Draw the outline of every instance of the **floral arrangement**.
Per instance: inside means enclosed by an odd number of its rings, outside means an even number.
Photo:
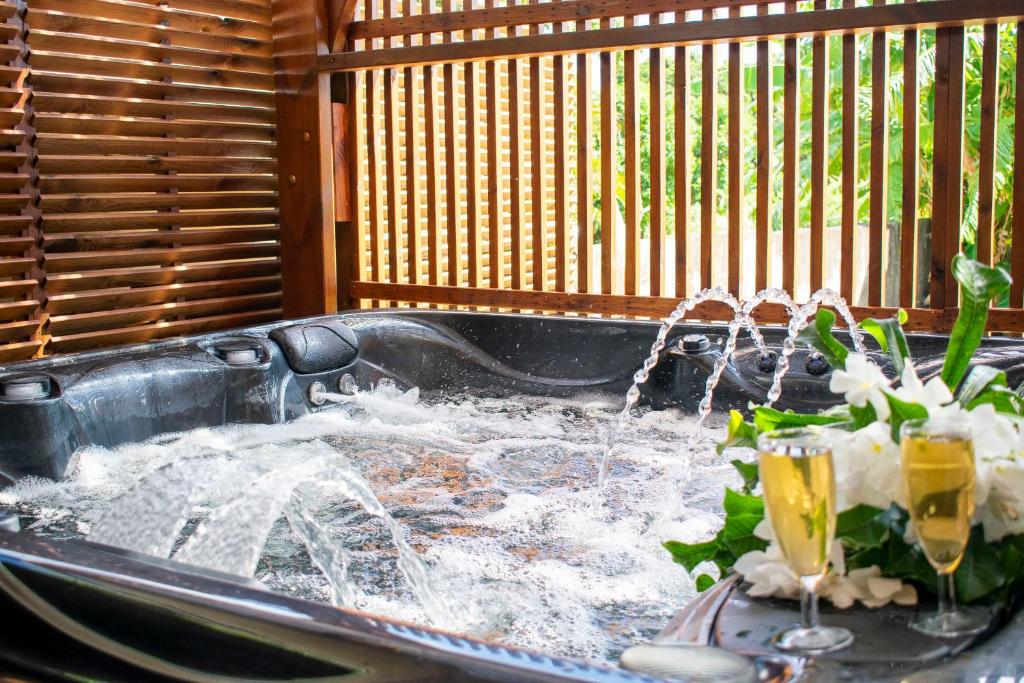
[[[970,422],[976,462],[976,510],[967,551],[954,579],[959,597],[965,602],[1005,598],[1024,578],[1024,395],[1008,386],[1005,372],[972,362],[985,329],[990,301],[1008,290],[1011,278],[1004,268],[989,268],[960,254],[952,260],[953,273],[961,287],[961,309],[951,333],[941,373],[926,382],[920,381],[901,326],[907,321],[904,311],[890,320],[865,319],[859,327],[874,338],[891,359],[897,378],[891,379],[868,356],[851,352],[832,336],[835,314],[823,308],[801,332],[797,341],[822,353],[833,368],[829,389],[844,396],[846,403],[814,415],[751,406],[752,422],[737,411],[731,412],[727,439],[719,445],[719,453],[732,448],[754,448],[760,432],[817,424],[828,433],[833,451],[838,513],[831,572],[818,591],[840,608],[858,601],[872,608],[889,603],[911,604],[917,601],[917,589],[934,590],[935,573],[916,544],[905,508],[900,466],[899,429],[904,420],[926,417],[961,417]],[[774,543],[759,491],[756,463],[732,460],[745,481],[742,490],[725,490],[725,525],[711,541],[689,544],[670,540],[663,545],[689,572],[712,562],[722,575],[733,569],[745,578],[752,596],[795,597],[798,593],[797,578],[783,561],[779,547]],[[715,583],[713,576],[702,572],[695,579],[701,592]]]

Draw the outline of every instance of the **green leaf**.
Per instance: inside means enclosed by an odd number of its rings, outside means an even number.
[[[796,427],[802,427],[812,425],[822,426],[840,423],[844,421],[844,417],[821,414],[798,414],[791,410],[783,411],[763,406],[753,407],[754,419],[754,425],[758,431],[763,432]]]
[[[877,415],[873,406],[869,402],[865,406],[860,407],[849,405],[849,411],[853,420],[854,429],[858,430],[868,426],[876,421]]]
[[[833,368],[844,368],[846,359],[849,352],[832,334],[832,329],[835,324],[836,318],[835,314],[827,309],[819,309],[817,313],[813,324],[803,328],[797,337],[797,341],[820,352]]]
[[[879,548],[887,542],[890,534],[890,514],[888,510],[884,510],[871,506],[861,504],[837,514],[836,529],[836,538],[841,540],[846,549],[857,551],[873,548]]]
[[[874,337],[884,352],[889,354],[897,375],[902,374],[906,359],[910,359],[910,353],[900,320],[906,318],[906,312],[900,309],[902,316],[898,315],[891,318],[880,320],[870,318],[861,322],[859,326]]]
[[[927,409],[920,404],[905,402],[888,392],[883,392],[890,408],[890,413],[889,420],[892,438],[895,443],[900,443],[900,426],[907,420],[914,419],[927,418],[928,414]]]
[[[674,562],[680,564],[690,571],[705,561],[712,561],[715,556],[721,549],[721,545],[717,539],[701,543],[689,544],[676,541],[665,541],[662,546],[672,554]]]
[[[741,413],[736,410],[731,410],[730,415],[727,438],[724,441],[719,443],[716,448],[718,454],[721,455],[727,448],[736,447],[743,447],[756,448],[756,444],[758,433],[757,428],[752,424],[745,422]]]
[[[754,528],[764,519],[764,503],[761,497],[747,494],[743,494],[727,488],[725,495],[724,506],[726,513],[726,520],[721,535],[721,545],[737,557],[753,550],[764,550],[767,546],[767,541],[758,537],[753,534]]]
[[[713,586],[717,582],[714,578],[706,574],[700,574],[697,578],[695,584],[698,592],[703,592]]]
[[[983,404],[993,404],[997,412],[1005,413],[1019,416],[1024,414],[1024,399],[1017,393],[1004,386],[994,385],[964,406],[969,411]]]
[[[756,486],[759,480],[759,473],[757,463],[748,463],[735,459],[730,462],[739,473],[744,480],[743,487],[744,493],[749,494]]]
[[[973,367],[961,386],[957,395],[957,399],[962,405],[967,406],[993,385],[1008,386],[1005,372],[989,366],[980,365]]]
[[[954,388],[960,383],[979,344],[985,329],[990,301],[1009,289],[1012,279],[1003,266],[989,267],[959,254],[953,258],[952,266],[953,276],[961,284],[961,304],[960,311],[950,336],[941,376],[949,387]]]
[[[972,528],[970,540],[962,561],[954,576],[958,597],[964,602],[972,602],[991,594],[1005,583],[1006,577],[1002,560],[991,545],[985,542],[981,525]]]

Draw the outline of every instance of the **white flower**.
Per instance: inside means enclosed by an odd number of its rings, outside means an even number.
[[[830,382],[830,390],[834,393],[842,393],[849,404],[861,408],[870,403],[874,408],[878,420],[885,420],[889,414],[889,405],[882,390],[890,386],[890,381],[883,373],[881,369],[863,354],[851,353],[847,356],[845,369],[837,369],[833,371]]]
[[[819,586],[818,592],[821,597],[828,599],[838,608],[846,609],[858,601],[868,607],[879,607],[892,602],[902,605],[917,604],[917,593],[913,586],[903,583],[898,579],[883,577],[878,566],[855,569],[847,573],[841,544],[837,540],[832,547],[832,569]],[[753,597],[796,598],[799,594],[798,578],[785,562],[778,546],[773,543],[764,551],[751,551],[738,558],[734,567],[749,584],[748,594]]]
[[[906,359],[904,369],[901,376],[901,386],[893,392],[896,397],[905,402],[919,404],[925,407],[930,414],[936,409],[952,402],[955,398],[940,376],[935,376],[926,383],[922,383],[910,359]]]
[[[837,493],[837,509],[842,510],[861,504],[887,509],[893,501],[903,501],[899,448],[892,440],[889,426],[881,421],[873,423],[853,433],[829,429],[829,439],[832,447]]]

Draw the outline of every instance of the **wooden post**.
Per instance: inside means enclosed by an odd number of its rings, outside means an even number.
[[[278,165],[283,303],[284,317],[297,317],[335,312],[337,308],[337,273],[335,247],[335,217],[332,139],[332,117],[329,74],[317,72],[316,57],[328,52],[328,9],[321,0],[272,0],[278,143]]]

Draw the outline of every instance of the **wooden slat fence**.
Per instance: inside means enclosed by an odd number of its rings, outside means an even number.
[[[767,286],[782,286],[805,300],[817,287],[833,287],[855,305],[858,317],[908,308],[913,329],[947,330],[956,313],[958,294],[947,264],[961,249],[1010,266],[1016,278],[1010,300],[991,317],[994,331],[1024,331],[1024,171],[1024,124],[1024,6],[1011,0],[935,0],[918,2],[657,0],[646,3],[447,1],[358,7],[346,50],[319,56],[322,71],[349,73],[364,147],[349,157],[359,162],[342,175],[350,185],[358,247],[352,293],[355,302],[663,317],[679,298],[716,284],[744,297]],[[764,322],[783,322],[783,309],[765,305],[760,314]],[[721,307],[709,305],[699,313],[705,318],[726,317]]]
[[[270,0],[7,0],[0,3],[0,51],[2,58],[0,160],[0,268],[0,362],[261,322],[282,317],[277,198],[274,73]]]

